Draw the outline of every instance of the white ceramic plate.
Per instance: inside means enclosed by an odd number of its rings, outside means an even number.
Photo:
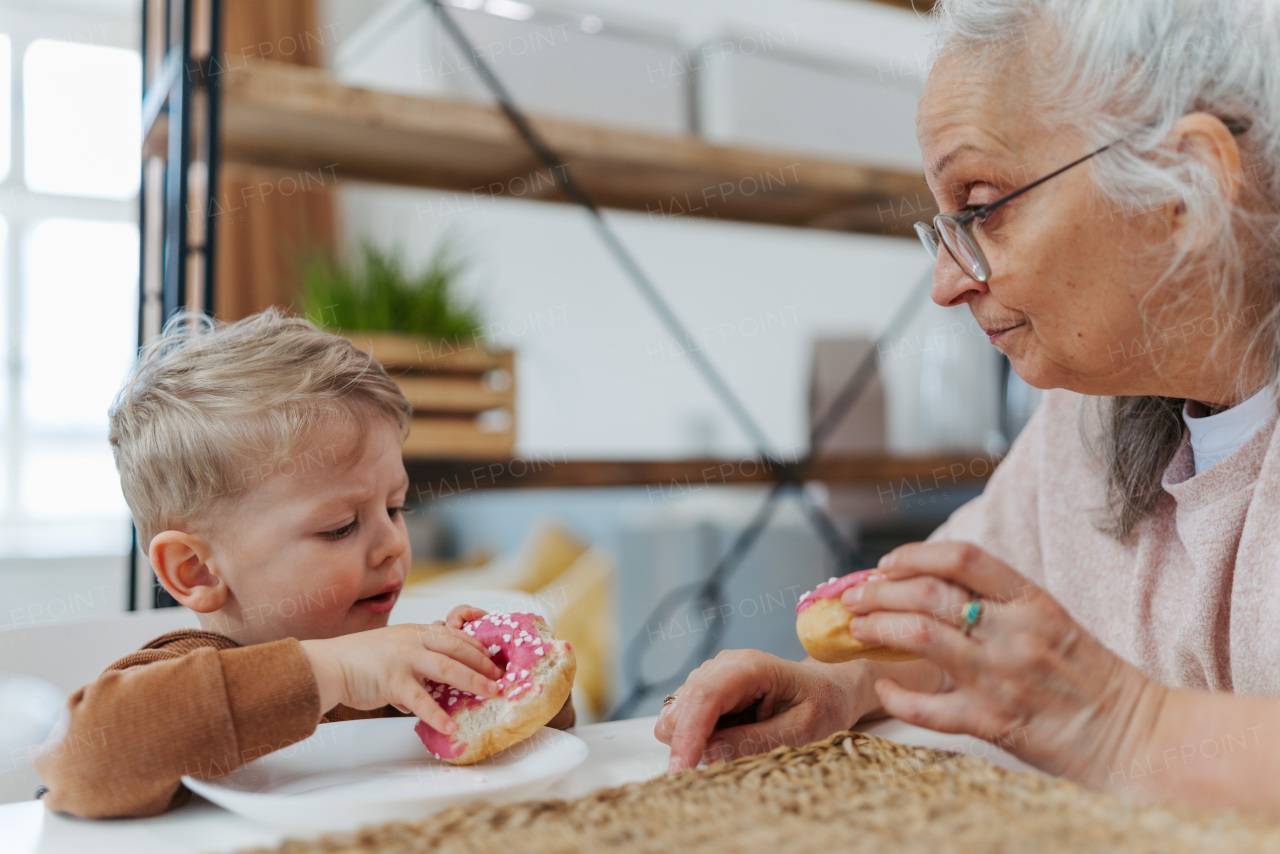
[[[421,817],[448,807],[477,800],[492,803],[536,798],[586,759],[587,745],[574,735],[545,727],[529,739],[471,766],[451,766],[430,756],[414,731],[416,717],[323,723],[311,737],[251,762],[227,776],[209,779],[182,778],[188,788],[225,809],[263,823],[320,830],[353,828],[370,823]]]

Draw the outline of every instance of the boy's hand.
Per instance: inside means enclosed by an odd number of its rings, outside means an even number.
[[[451,718],[430,696],[422,681],[428,678],[486,698],[499,695],[501,687],[496,681],[503,673],[476,638],[448,625],[436,624],[403,624],[326,639],[307,640],[300,643],[312,666],[318,686],[322,714],[340,703],[356,709],[373,709],[389,704],[415,715],[442,733],[450,734],[457,728]]]
[[[487,616],[487,611],[468,605],[459,605],[450,611],[443,624],[451,628],[460,629],[464,623],[479,619]],[[573,698],[571,694],[566,700],[563,706],[553,719],[545,725],[559,729],[568,729],[576,724],[576,712],[573,702]]]
[[[479,619],[487,616],[487,612],[478,608],[466,604],[457,606],[450,611],[444,622],[445,625],[454,629],[461,629],[464,623]]]

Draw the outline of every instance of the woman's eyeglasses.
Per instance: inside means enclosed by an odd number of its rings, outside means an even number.
[[[940,213],[933,217],[932,224],[923,221],[915,223],[914,228],[931,257],[936,261],[940,243],[964,272],[977,281],[986,283],[991,275],[990,265],[972,233],[972,223],[989,215],[1001,206],[1034,188],[1124,141],[1130,134],[1090,153],[1043,177],[995,201],[976,209]],[[1246,132],[1251,126],[1249,120],[1221,119],[1233,136]]]

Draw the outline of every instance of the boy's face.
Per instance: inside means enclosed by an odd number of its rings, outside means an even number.
[[[411,558],[403,511],[409,481],[401,458],[401,437],[393,420],[382,417],[368,427],[366,443],[352,455],[354,431],[337,429],[319,435],[311,447],[269,473],[225,514],[207,539],[212,547],[208,565],[221,576],[230,590],[226,603],[214,613],[201,616],[202,626],[247,644],[292,637],[306,639],[331,637],[385,626],[407,576]]]

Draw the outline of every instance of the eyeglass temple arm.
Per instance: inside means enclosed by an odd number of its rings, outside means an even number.
[[[1068,170],[1113,147],[1117,143],[1110,143],[1044,176],[1006,196],[971,212],[961,219],[959,223],[964,224],[977,218],[987,216],[1004,204],[1020,196]]]
[[[974,219],[987,216],[999,207],[1051,179],[1099,154],[1105,152],[1135,133],[1152,125],[1144,125],[1143,127],[1078,159],[1000,199],[971,212],[959,220],[959,224],[966,224]],[[1239,135],[1249,131],[1252,123],[1246,119],[1220,119],[1232,135]]]

